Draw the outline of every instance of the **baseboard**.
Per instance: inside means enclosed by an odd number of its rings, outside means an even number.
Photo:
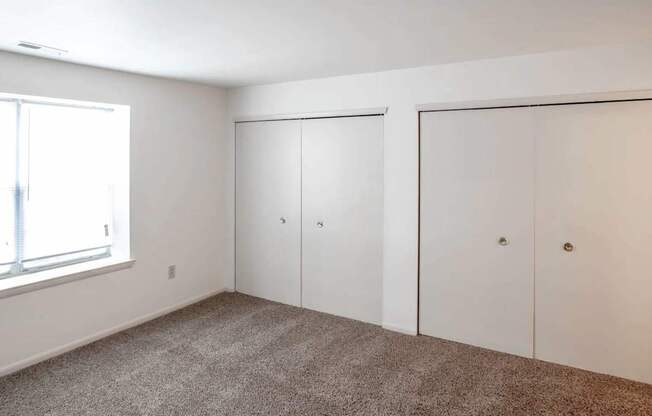
[[[415,330],[411,330],[407,329],[397,326],[390,324],[384,323],[383,322],[382,327],[383,328],[390,331],[396,332],[407,335],[415,336],[417,335],[417,331]]]
[[[226,289],[219,290],[210,292],[206,294],[186,300],[180,303],[140,317],[127,322],[66,344],[35,355],[4,367],[0,368],[0,377],[8,375],[30,366],[70,351],[114,334],[139,325],[146,322],[157,318],[221,293]]]

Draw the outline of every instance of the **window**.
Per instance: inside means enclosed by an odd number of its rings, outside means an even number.
[[[128,185],[128,108],[119,106],[94,106],[47,100],[0,96],[0,103],[0,277],[9,277],[80,262],[115,256],[127,257],[129,252]]]
[[[16,164],[16,108],[15,104],[4,102],[0,102],[0,275],[5,274],[11,269],[11,265],[15,262],[16,253],[15,246],[15,210]]]

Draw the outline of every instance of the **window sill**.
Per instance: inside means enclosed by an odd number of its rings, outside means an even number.
[[[135,262],[135,259],[122,259],[108,258],[71,265],[44,271],[7,278],[0,280],[0,299],[17,295],[90,277],[105,274],[132,267]]]

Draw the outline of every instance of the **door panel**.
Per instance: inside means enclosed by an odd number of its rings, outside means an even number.
[[[645,101],[544,107],[537,109],[538,136],[537,140],[536,275],[536,356],[541,359],[652,383],[652,189],[650,182],[652,175],[652,103]],[[562,248],[565,242],[573,243],[574,251],[568,252]]]
[[[528,357],[532,357],[533,331],[534,153],[533,117],[530,108],[474,110],[421,113],[420,130],[420,269],[419,330],[424,334]],[[499,243],[500,237],[505,237],[504,246]]]
[[[296,306],[300,306],[300,257],[301,249],[300,220],[301,165],[300,142],[300,121],[270,121],[265,122],[237,123],[236,129],[236,290],[243,293]]]
[[[378,116],[304,120],[302,129],[303,177],[302,181],[303,221],[303,297],[303,307],[377,324],[381,323],[382,275],[383,194],[383,118]]]

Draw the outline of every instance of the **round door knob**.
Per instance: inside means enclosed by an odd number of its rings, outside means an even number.
[[[318,221],[316,224],[318,228],[323,228],[324,226],[324,225],[323,221]]]
[[[498,240],[498,244],[501,246],[505,246],[509,245],[509,240],[505,237],[500,237]]]
[[[285,217],[280,217],[280,220],[281,224],[285,224],[287,221]]]
[[[574,251],[574,247],[575,248],[573,244],[569,242],[565,242],[567,243],[564,243],[563,248],[566,252],[570,252]]]

